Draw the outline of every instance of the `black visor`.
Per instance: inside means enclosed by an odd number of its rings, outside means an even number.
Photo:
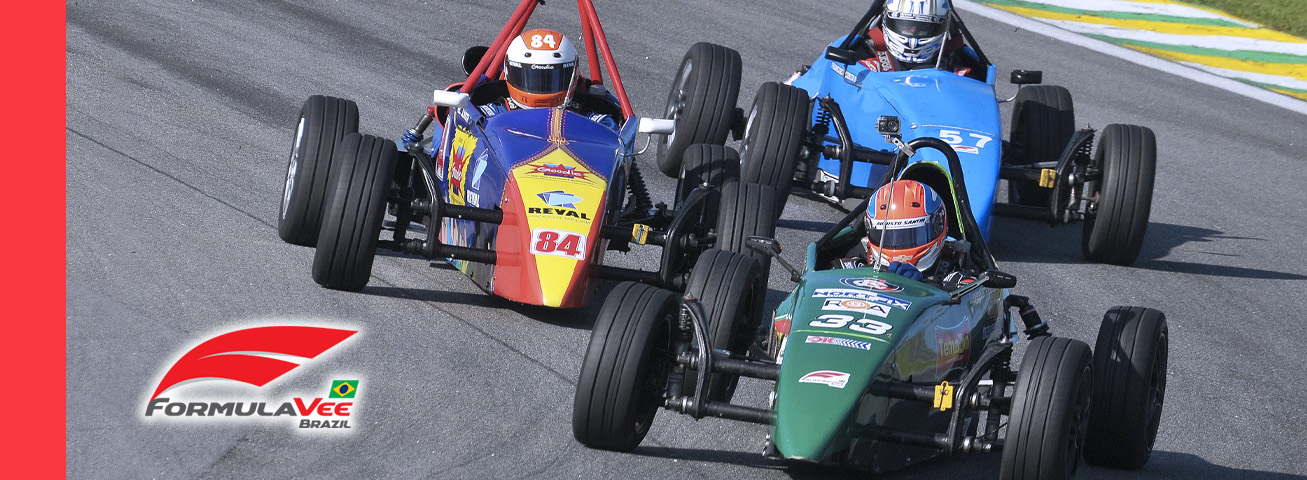
[[[929,243],[945,232],[947,219],[943,208],[926,218],[886,221],[877,219],[874,224],[868,226],[868,239],[876,246],[889,249],[903,249],[919,247]]]
[[[525,63],[507,62],[506,79],[509,84],[522,91],[533,94],[550,94],[564,91],[569,88],[575,70],[576,62],[571,62],[560,64],[523,64]]]
[[[885,22],[886,28],[901,35],[911,38],[926,38],[941,35],[944,31],[945,26],[943,22],[936,23],[905,18],[886,17]]]

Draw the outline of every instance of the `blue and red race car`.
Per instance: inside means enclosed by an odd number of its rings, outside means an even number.
[[[520,303],[559,307],[584,306],[596,278],[631,280],[678,290],[685,288],[688,273],[701,252],[712,247],[744,252],[747,235],[772,236],[775,221],[757,221],[739,211],[775,196],[766,186],[735,183],[739,167],[707,147],[690,161],[698,167],[680,182],[675,207],[652,203],[635,162],[637,133],[671,134],[673,121],[635,117],[592,1],[577,0],[589,73],[577,76],[567,102],[551,108],[505,108],[510,86],[504,77],[510,43],[521,35],[539,1],[523,0],[489,47],[471,47],[463,56],[467,80],[434,93],[433,104],[414,127],[396,141],[358,133],[358,110],[353,101],[323,96],[310,97],[301,111],[290,155],[279,223],[279,236],[289,243],[316,247],[313,280],[329,288],[360,291],[368,282],[378,247],[430,259],[449,260],[485,291]],[[603,265],[606,250],[628,251],[632,243],[663,246],[658,268],[643,270]],[[605,83],[601,67],[612,83]]]

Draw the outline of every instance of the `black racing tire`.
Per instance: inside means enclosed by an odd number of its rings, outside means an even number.
[[[760,321],[762,304],[765,300],[765,291],[761,293],[754,288],[760,277],[760,265],[754,257],[715,249],[709,249],[701,254],[690,274],[685,294],[699,299],[708,317],[705,321],[712,350],[725,350],[731,352],[732,356],[744,356],[755,339]],[[708,399],[727,403],[733,395],[739,376],[725,373],[716,373],[709,376]],[[697,381],[696,372],[686,372],[686,392],[691,391]]]
[[[350,100],[313,94],[306,100],[300,111],[287,166],[287,171],[279,213],[278,234],[282,240],[295,245],[314,246],[317,240],[336,146],[345,135],[358,132],[359,115],[356,103]]]
[[[680,176],[677,182],[675,201],[675,205],[679,205],[694,189],[706,183],[719,189],[727,183],[739,182],[740,164],[739,155],[733,148],[722,145],[700,144],[690,145],[685,153]],[[708,206],[707,210],[716,212],[717,207],[716,203]]]
[[[368,283],[378,243],[397,160],[397,150],[394,142],[378,137],[354,133],[343,138],[336,151],[335,164],[323,214],[323,219],[315,253],[312,272],[314,281],[327,288],[351,291],[361,290]]]
[[[1002,458],[1000,478],[1011,480],[1034,479],[1065,479],[1073,476],[1078,466],[1084,442],[1093,383],[1090,348],[1083,342],[1067,338],[1037,337],[1030,343],[1021,364],[1012,399],[1012,404]]]
[[[716,226],[716,248],[727,251],[753,256],[759,260],[761,267],[761,273],[757,287],[765,293],[770,270],[770,257],[747,248],[746,239],[751,236],[775,237],[777,217],[775,205],[776,199],[775,190],[770,186],[753,183],[738,182],[727,184],[723,186]]]
[[[1085,218],[1082,240],[1082,251],[1086,259],[1095,262],[1122,265],[1132,264],[1141,251],[1150,216],[1156,168],[1156,141],[1154,133],[1149,128],[1133,125],[1109,124],[1102,133],[1092,162],[1099,167],[1101,178],[1098,184],[1099,199],[1094,213]]]
[[[796,165],[808,124],[809,100],[804,91],[792,86],[768,81],[760,86],[748,115],[741,153],[741,181],[768,185],[777,191],[777,217],[783,210],[790,192]]]
[[[693,45],[686,54],[676,74],[666,105],[664,117],[675,121],[675,130],[671,135],[660,136],[657,149],[657,165],[664,174],[674,178],[679,175],[684,153],[690,145],[703,143],[720,145],[725,143],[734,121],[742,68],[741,57],[737,51],[723,46],[702,42]]]
[[[1075,132],[1074,105],[1070,92],[1064,87],[1049,85],[1033,85],[1020,88],[1014,104],[1009,133],[1011,144],[1020,146],[1019,153],[1007,159],[1012,165],[1025,165],[1058,160]],[[1008,180],[1008,192],[1010,204],[1044,207],[1049,205],[1052,188],[1042,188],[1036,182]]]
[[[573,435],[581,443],[592,448],[617,451],[631,451],[638,446],[647,433],[658,409],[663,404],[668,376],[671,370],[671,352],[672,331],[679,313],[678,299],[672,292],[647,285],[624,281],[610,293],[600,311],[584,358],[575,393],[573,415]]]
[[[1093,401],[1090,412],[1085,458],[1090,464],[1125,469],[1139,469],[1149,460],[1159,427],[1165,395],[1168,352],[1168,329],[1164,313],[1150,308],[1117,306],[1105,314],[1098,334],[1093,363],[1095,374]]]

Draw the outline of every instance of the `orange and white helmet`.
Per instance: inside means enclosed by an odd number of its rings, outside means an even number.
[[[896,261],[912,264],[923,271],[933,266],[942,248],[947,230],[947,215],[943,200],[933,189],[919,182],[911,180],[898,180],[877,189],[868,205],[867,213],[864,218],[867,227],[869,263],[875,263],[876,255],[880,255],[884,262]]]
[[[523,108],[557,107],[565,104],[573,89],[577,76],[577,52],[571,40],[559,33],[549,29],[534,29],[523,33],[512,41],[507,50],[505,60],[505,76],[512,102]]]

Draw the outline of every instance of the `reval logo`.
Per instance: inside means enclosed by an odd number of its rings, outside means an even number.
[[[232,382],[244,383],[259,388],[283,376],[355,335],[358,331],[308,326],[273,326],[243,329],[216,336],[199,344],[182,355],[163,376],[146,405],[145,416],[158,421],[189,422],[206,420],[215,422],[289,420],[301,429],[351,429],[350,417],[355,406],[360,380],[330,380],[326,397],[307,398],[298,396],[280,402],[251,396],[248,387],[240,387]],[[184,387],[196,398],[178,399],[177,391]]]

